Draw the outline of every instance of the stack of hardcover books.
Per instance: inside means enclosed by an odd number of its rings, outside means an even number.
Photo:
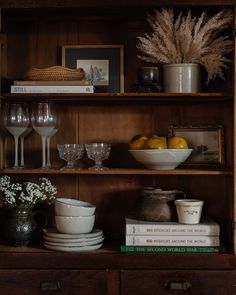
[[[69,81],[29,81],[24,80],[20,81],[14,81],[14,83],[11,87],[11,93],[94,93],[94,86],[93,86],[91,81],[87,80]]]
[[[195,252],[202,253],[218,252],[222,251],[220,244],[220,225],[211,219],[207,219],[198,224],[181,224],[177,222],[154,222],[144,221],[128,218],[126,218],[125,231],[125,245],[121,245],[121,252],[187,252],[191,253]]]

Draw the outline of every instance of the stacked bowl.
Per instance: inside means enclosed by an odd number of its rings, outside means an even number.
[[[65,198],[57,198],[55,202],[55,221],[56,229],[44,229],[44,243],[45,247],[53,250],[70,251],[70,252],[75,251],[85,251],[94,250],[100,248],[104,239],[102,230],[94,229],[95,217],[95,213],[96,207],[92,204],[82,201],[73,199]]]

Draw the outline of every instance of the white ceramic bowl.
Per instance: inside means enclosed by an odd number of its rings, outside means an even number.
[[[160,170],[172,170],[174,169],[186,160],[190,155],[192,151],[192,149],[145,149],[141,150],[129,150],[129,151],[135,159],[149,169]]]
[[[55,218],[55,222],[58,232],[68,234],[82,234],[91,232],[93,228],[95,220],[95,215],[85,216],[81,216],[77,217],[73,216],[57,216],[56,214]]]
[[[202,209],[204,202],[205,201],[193,199],[177,199],[179,200],[175,200],[175,202],[178,218],[179,223],[188,224],[198,224],[200,221]]]
[[[95,212],[96,206],[90,203],[79,200],[66,198],[57,198],[55,201],[55,215],[62,216],[89,216],[94,214]]]

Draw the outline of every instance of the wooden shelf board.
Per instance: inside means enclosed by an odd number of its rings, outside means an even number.
[[[41,174],[48,175],[46,174],[71,175],[187,175],[185,176],[192,175],[232,175],[232,171],[228,170],[214,170],[186,169],[164,170],[159,170],[137,169],[111,169],[102,171],[90,170],[86,169],[70,170],[68,169],[62,170],[59,168],[57,169],[1,169],[0,174]]]
[[[191,103],[196,102],[222,101],[228,100],[233,96],[225,93],[160,93],[134,93],[94,93],[90,94],[84,93],[48,93],[37,93],[17,94],[11,93],[3,94],[2,98],[8,100],[15,100],[34,101],[38,99],[42,100],[43,99],[52,100],[60,102],[67,101],[71,101],[84,103],[95,102],[153,102],[161,103],[168,102],[187,102]]]
[[[115,246],[104,246],[100,249],[92,252],[70,253],[48,250],[42,245],[31,247],[12,247],[0,245],[0,260],[1,268],[47,268],[82,269],[84,268],[99,269],[103,268],[116,269],[184,269],[234,269],[234,255],[229,253],[157,253],[120,253],[119,248],[119,243]]]

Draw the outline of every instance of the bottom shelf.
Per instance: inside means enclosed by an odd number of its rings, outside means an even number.
[[[34,245],[30,247],[12,247],[4,245],[0,245],[0,264],[1,268],[43,268],[41,269],[52,268],[79,269],[163,269],[167,269],[171,270],[176,269],[235,269],[235,259],[234,254],[229,252],[219,253],[120,253],[120,243],[106,244],[102,248],[95,251],[78,253],[74,252],[63,252],[47,250],[42,244]]]

